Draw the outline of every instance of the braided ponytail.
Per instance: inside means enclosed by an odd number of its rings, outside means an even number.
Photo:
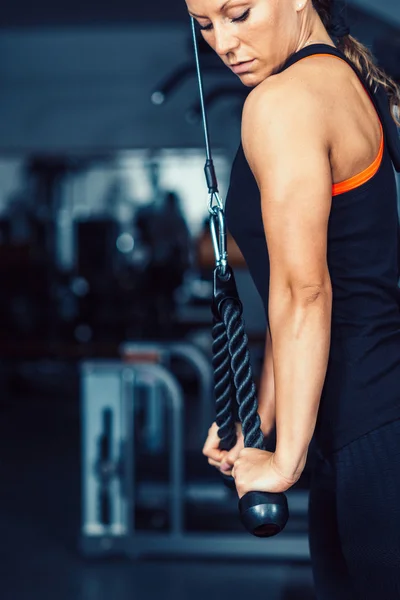
[[[337,0],[312,0],[315,9],[319,15],[325,27],[332,38],[336,38],[338,47],[366,78],[369,85],[373,88],[380,86],[384,88],[389,98],[392,116],[397,125],[400,127],[400,89],[396,82],[385,73],[376,63],[371,51],[364,45],[350,34],[345,14],[345,3]]]

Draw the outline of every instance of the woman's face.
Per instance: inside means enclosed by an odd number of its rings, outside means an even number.
[[[196,19],[200,26],[205,40],[221,58],[223,62],[237,74],[245,86],[254,87],[279,69],[288,57],[297,50],[304,29],[303,14],[307,0],[227,0],[186,0],[189,13]],[[234,68],[235,63],[250,62]]]

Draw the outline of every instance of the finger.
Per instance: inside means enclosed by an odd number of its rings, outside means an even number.
[[[234,448],[233,448],[229,451],[225,460],[230,463],[233,464],[238,457],[242,449],[243,449],[243,445],[238,441]]]
[[[233,465],[237,459],[241,450],[237,449],[235,450],[231,450],[224,459],[228,464]]]
[[[221,463],[221,470],[225,472],[231,471],[233,467],[233,464],[225,462]]]
[[[212,459],[208,459],[208,464],[209,464],[214,467],[218,468],[220,470],[221,463],[217,461],[215,461]]]
[[[220,466],[221,472],[222,470],[225,474],[226,473],[230,471],[231,471],[233,464],[230,464],[226,462],[226,458],[225,461],[221,462]]]
[[[214,460],[218,462],[222,461],[226,452],[218,449],[214,447],[214,448],[205,446],[203,450],[203,455]]]

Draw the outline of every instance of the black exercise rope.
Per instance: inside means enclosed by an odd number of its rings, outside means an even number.
[[[248,347],[248,339],[245,332],[240,301],[230,295],[225,298],[221,298],[218,309],[214,304],[213,346],[213,360],[216,407],[216,422],[219,428],[220,448],[224,450],[229,450],[237,443],[236,435],[235,418],[237,414],[242,425],[245,446],[262,449],[264,445],[264,437],[260,428],[261,423],[258,411],[258,406]],[[222,297],[220,291],[224,282],[222,278],[222,286],[217,280],[214,285],[214,298]],[[234,276],[229,268],[227,274],[231,288],[235,287]],[[216,268],[214,275],[215,279],[220,278]]]
[[[248,340],[245,330],[242,315],[242,305],[239,298],[233,272],[227,262],[226,239],[226,229],[223,204],[219,196],[217,180],[211,155],[201,73],[199,61],[195,22],[191,16],[193,39],[206,149],[205,175],[210,197],[209,206],[211,235],[215,254],[216,266],[214,273],[213,302],[212,307],[214,321],[213,328],[213,359],[216,405],[216,420],[221,449],[230,451],[237,443],[236,422],[238,417],[242,426],[245,447],[264,449],[264,437],[260,427],[261,423],[258,411],[258,406],[248,347]],[[269,537],[278,533],[284,528],[288,519],[287,497],[282,493],[251,492],[244,495],[239,502],[241,520],[249,532],[260,537]],[[224,476],[225,481],[230,488],[235,486],[234,478]]]

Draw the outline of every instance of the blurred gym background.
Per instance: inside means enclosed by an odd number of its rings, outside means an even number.
[[[189,20],[184,1],[83,3],[16,0],[3,6],[0,21],[0,266],[2,285],[0,319],[1,454],[0,521],[3,544],[0,553],[0,596],[2,600],[126,600],[243,598],[263,594],[271,600],[314,599],[308,553],[306,513],[310,464],[288,498],[292,516],[285,532],[273,540],[251,540],[238,521],[236,499],[200,454],[213,415],[210,306],[213,254],[207,223],[207,193],[203,172],[205,158]],[[213,152],[222,198],[227,190],[231,163],[239,143],[241,109],[248,91],[203,44],[200,49]],[[351,0],[349,13],[354,34],[372,48],[379,61],[393,77],[400,81],[400,8],[397,0]],[[242,299],[256,381],[264,353],[264,313],[237,247],[229,240],[229,251]]]

